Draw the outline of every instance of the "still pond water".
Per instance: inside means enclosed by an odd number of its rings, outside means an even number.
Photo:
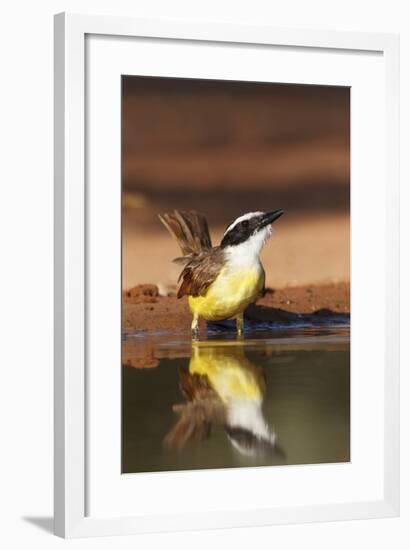
[[[122,473],[242,467],[274,465],[346,462],[350,460],[350,346],[349,327],[344,325],[247,332],[245,339],[237,340],[231,332],[210,331],[206,340],[195,342],[167,334],[145,336],[141,334],[126,335],[123,342],[122,392]]]

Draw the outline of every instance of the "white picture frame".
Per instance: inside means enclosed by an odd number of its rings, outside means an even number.
[[[312,31],[186,21],[156,20],[142,20],[130,18],[72,14],[57,14],[55,20],[55,316],[55,534],[64,537],[96,536],[193,529],[396,516],[399,512],[399,454],[398,261],[398,60],[399,44],[397,35],[322,31]],[[384,288],[379,290],[383,300],[384,339],[383,384],[383,435],[381,493],[379,497],[360,500],[255,508],[212,510],[195,513],[150,513],[136,517],[130,515],[94,516],[87,513],[87,476],[86,457],[89,434],[87,427],[87,386],[90,382],[86,372],[87,343],[86,332],[86,273],[89,251],[86,245],[86,145],[85,131],[86,111],[85,87],[86,73],[86,37],[91,35],[176,40],[181,44],[190,42],[238,45],[242,44],[339,52],[376,52],[383,56],[385,127],[384,145],[385,171],[383,175],[385,219],[383,230],[385,255]]]

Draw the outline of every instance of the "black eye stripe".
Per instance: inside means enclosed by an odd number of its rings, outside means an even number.
[[[240,230],[241,228],[245,229],[249,227],[249,220],[244,220],[240,222],[239,222],[233,227],[229,230],[231,231],[236,230]],[[229,224],[225,229],[225,233],[226,233],[231,224]]]
[[[222,249],[227,246],[240,244],[249,238],[258,228],[259,217],[255,215],[255,217],[238,222],[235,226],[226,233],[223,238],[221,244]]]

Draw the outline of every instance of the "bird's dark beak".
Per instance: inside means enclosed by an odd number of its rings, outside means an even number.
[[[277,209],[277,210],[263,214],[260,222],[260,226],[261,228],[266,226],[272,223],[278,219],[285,212],[281,209]]]

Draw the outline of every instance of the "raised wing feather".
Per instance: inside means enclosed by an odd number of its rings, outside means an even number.
[[[201,214],[195,211],[183,211],[175,210],[174,213],[159,215],[159,218],[170,233],[177,241],[184,256],[194,254],[200,254],[201,252],[211,250],[212,248],[208,225],[205,217]]]
[[[207,222],[204,216],[195,211],[182,211],[176,210],[172,213],[159,215],[159,218],[170,233],[177,241],[184,256],[176,258],[175,262],[185,266],[178,280],[182,282],[177,295],[179,298],[185,295],[197,296],[203,293],[216,278],[223,264],[223,253],[219,246],[213,249]]]

